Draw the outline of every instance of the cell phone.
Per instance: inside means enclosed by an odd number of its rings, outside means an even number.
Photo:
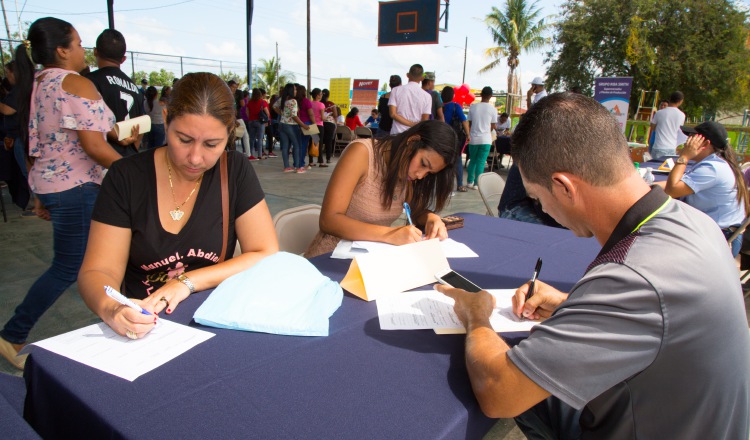
[[[481,288],[461,275],[450,269],[448,269],[435,274],[436,279],[442,284],[447,285],[451,287],[458,288],[474,293],[483,290]]]

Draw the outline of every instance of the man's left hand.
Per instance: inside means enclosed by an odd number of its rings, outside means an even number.
[[[454,288],[440,284],[435,284],[434,289],[455,300],[454,310],[464,326],[468,329],[471,324],[488,324],[490,316],[495,306],[496,302],[494,296],[483,290],[475,293],[471,293],[461,289]]]

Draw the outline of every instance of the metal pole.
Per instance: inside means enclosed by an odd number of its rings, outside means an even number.
[[[134,55],[133,51],[130,51],[131,55],[131,69],[132,71],[131,76],[134,77],[135,75],[134,59]]]
[[[279,83],[279,77],[280,61],[278,53],[278,42],[276,42],[276,66],[275,79],[276,77],[275,86],[275,92],[278,92],[278,90],[281,86]]]
[[[310,30],[310,0],[307,0],[307,89],[309,94],[311,84],[311,53]]]
[[[109,29],[115,29],[114,18],[114,0],[107,0],[108,15]]]
[[[12,40],[8,22],[7,15],[4,4],[4,0],[0,0],[0,6],[2,7],[2,11],[5,23],[7,36],[9,41]],[[18,35],[22,38],[24,36]],[[19,30],[19,34],[20,34],[20,28]],[[10,41],[9,42],[11,45]]]
[[[183,63],[183,57],[180,57],[180,65],[181,77],[184,76]]]
[[[223,77],[223,63],[222,61],[218,62],[220,63],[220,73]]]
[[[247,67],[248,87],[252,89],[253,80],[252,75],[252,52],[251,35],[253,12],[253,0],[247,0],[247,36],[246,34],[247,42]]]
[[[465,40],[464,60],[463,70],[462,83],[463,85],[465,82],[466,63],[467,57],[468,35],[467,37],[466,35]]]

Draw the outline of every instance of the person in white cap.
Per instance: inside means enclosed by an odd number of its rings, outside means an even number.
[[[547,93],[544,86],[544,80],[540,77],[535,77],[531,82],[531,86],[527,94],[527,109],[529,109],[541,99],[547,96]]]

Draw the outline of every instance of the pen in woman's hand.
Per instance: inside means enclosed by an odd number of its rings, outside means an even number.
[[[535,281],[536,281],[542,266],[542,259],[538,258],[532,277],[525,299],[526,302],[533,296],[534,292]]]
[[[104,286],[105,292],[108,296],[116,301],[121,304],[129,307],[145,315],[151,315],[151,313],[139,306],[116,290],[110,286]]]
[[[413,226],[414,225],[412,220],[411,211],[409,204],[406,202],[404,202],[403,205],[407,220],[409,224],[409,225]]]

